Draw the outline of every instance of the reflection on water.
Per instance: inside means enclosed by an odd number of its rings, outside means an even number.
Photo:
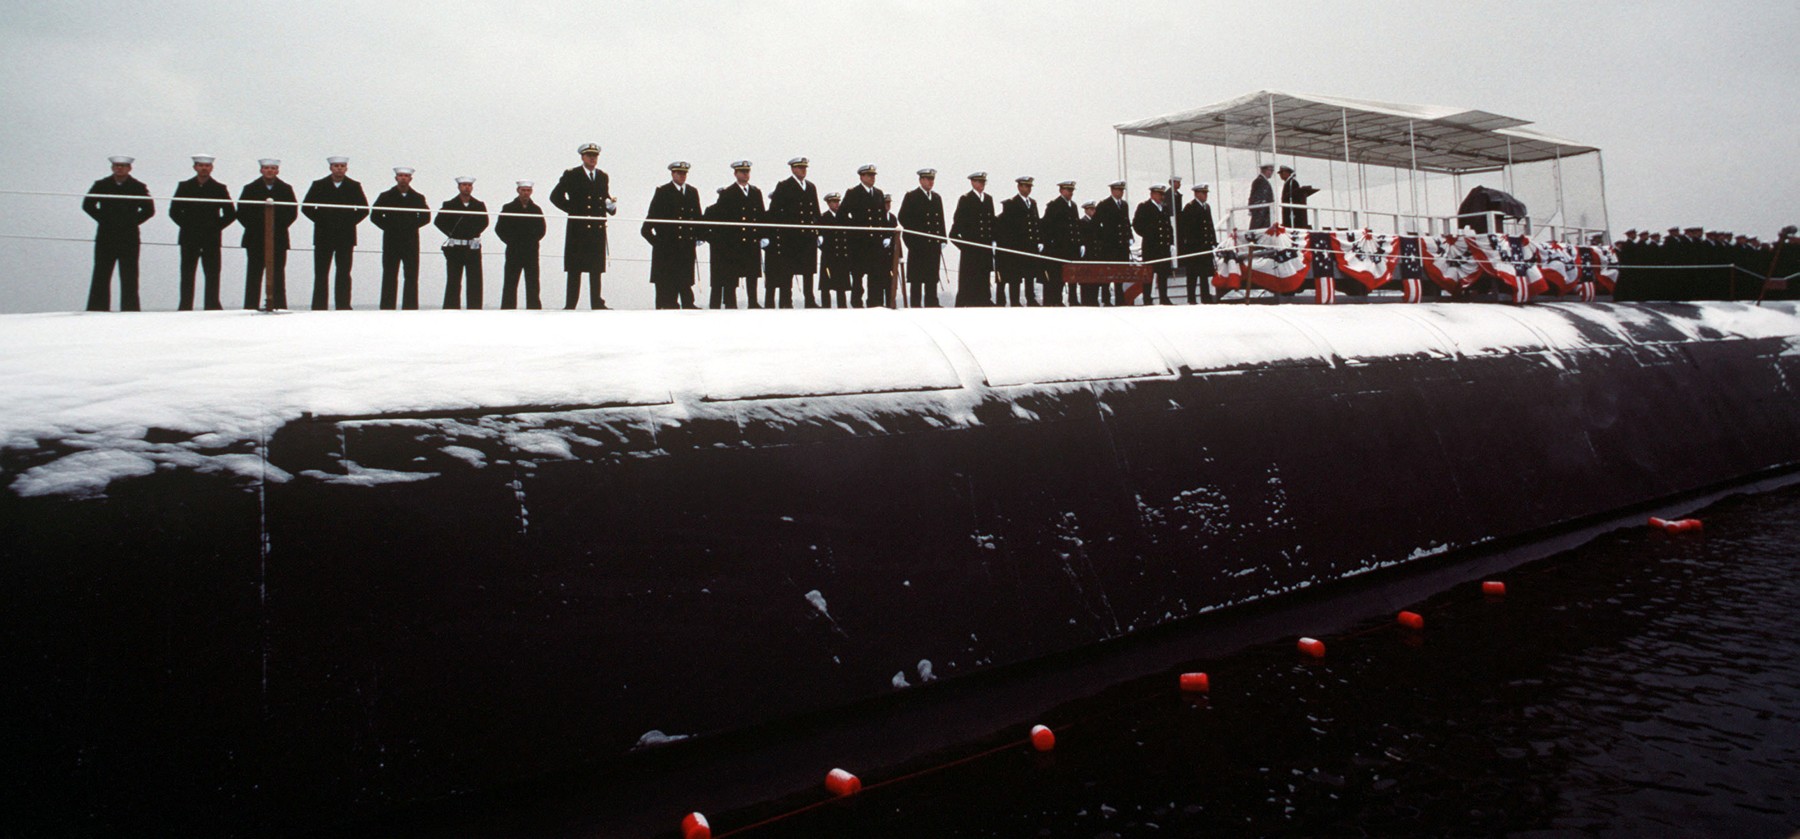
[[[1058,748],[1045,756],[1020,748],[866,793],[747,833],[751,836],[963,836],[1458,835],[1787,836],[1800,821],[1800,489],[1727,501],[1705,512],[1705,535],[1673,537],[1642,528],[1614,533],[1584,547],[1509,572],[1504,600],[1484,599],[1473,583],[1409,607],[1426,615],[1423,634],[1392,627],[1386,614],[1328,642],[1326,659],[1304,660],[1286,642],[1188,666],[1211,673],[1212,694],[1195,702],[1177,694],[1173,675],[1131,682],[1058,710],[1044,721],[1058,729]],[[740,824],[785,809],[775,802],[714,824]],[[1006,730],[993,743],[1024,736]]]

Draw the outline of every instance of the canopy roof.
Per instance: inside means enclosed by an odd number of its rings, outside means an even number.
[[[1269,150],[1271,126],[1277,153],[1305,158],[1343,160],[1346,156],[1346,134],[1350,160],[1373,165],[1447,173],[1492,171],[1513,163],[1533,162],[1594,152],[1599,149],[1521,127],[1531,122],[1482,111],[1263,90],[1197,109],[1114,125],[1120,134],[1248,150]]]

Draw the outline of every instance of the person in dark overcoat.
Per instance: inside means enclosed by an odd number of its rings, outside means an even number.
[[[348,157],[335,156],[327,159],[330,174],[312,183],[305,197],[302,211],[313,223],[314,262],[315,268],[311,308],[318,311],[328,308],[328,289],[332,266],[336,264],[335,286],[330,300],[338,310],[351,309],[352,267],[357,225],[370,214],[369,202],[359,182],[347,177]]]
[[[792,282],[795,275],[803,276],[803,298],[807,308],[817,308],[814,277],[817,272],[817,229],[811,226],[819,219],[819,199],[816,186],[806,178],[810,163],[804,156],[789,159],[791,177],[778,183],[768,196],[767,218],[771,222],[802,227],[770,228],[766,235],[771,244],[766,253],[767,276],[765,306],[793,309]]]
[[[290,228],[299,216],[297,196],[291,185],[279,178],[280,159],[265,158],[259,160],[260,177],[244,186],[238,196],[237,221],[243,229],[241,245],[246,251],[244,309],[256,309],[263,305],[272,310],[286,309],[285,269],[290,243]],[[270,210],[273,224],[272,250],[265,247],[265,210]],[[271,263],[267,300],[263,300],[265,260]],[[274,201],[272,207],[265,205],[265,201]]]
[[[431,216],[426,198],[411,187],[415,169],[408,167],[395,167],[395,187],[384,191],[375,199],[370,221],[383,232],[382,271],[379,308],[392,311],[398,307],[410,310],[418,310],[418,286],[420,243],[419,230],[430,222]],[[400,284],[404,271],[404,291]]]
[[[707,220],[736,223],[711,226],[707,233],[711,251],[713,285],[709,308],[736,308],[736,291],[740,280],[748,283],[749,297],[748,308],[762,308],[755,295],[755,281],[762,273],[761,251],[767,244],[763,229],[754,223],[765,221],[766,207],[762,191],[750,182],[751,164],[747,159],[732,163],[734,182],[721,190],[715,203],[706,214]]]
[[[888,276],[889,265],[885,263],[893,234],[867,230],[847,232],[850,247],[851,303],[853,307],[873,307],[887,305],[888,286],[882,279]],[[883,227],[887,213],[884,193],[875,186],[877,170],[873,164],[865,164],[857,169],[860,183],[845,192],[840,207],[841,224],[851,227]]]
[[[1273,205],[1276,199],[1276,195],[1272,180],[1276,169],[1272,162],[1259,166],[1259,174],[1252,181],[1248,202],[1250,209],[1249,229],[1260,232],[1271,227]]]
[[[196,302],[196,268],[204,273],[203,305],[206,310],[222,310],[220,280],[222,241],[222,232],[231,225],[236,216],[228,188],[212,177],[215,158],[209,155],[196,155],[192,157],[195,177],[179,182],[169,208],[169,217],[179,228],[178,242],[180,253],[180,293],[178,309],[185,312],[194,309]]]
[[[1082,258],[1082,236],[1081,213],[1073,197],[1077,183],[1071,180],[1058,183],[1059,196],[1046,203],[1042,222],[1045,256],[1060,260],[1077,261]],[[1063,274],[1066,263],[1046,260],[1044,267],[1044,305],[1064,306],[1064,289]]]
[[[473,310],[482,309],[483,293],[483,272],[480,237],[490,224],[485,204],[472,196],[474,177],[456,177],[458,195],[442,204],[435,219],[435,225],[446,237],[441,248],[446,260],[446,284],[443,309],[456,309],[461,307],[462,288],[465,275],[467,283],[467,308]]]
[[[956,307],[993,306],[992,274],[995,266],[994,233],[996,206],[993,197],[985,192],[987,174],[981,170],[968,175],[972,189],[960,197],[953,215],[950,236],[959,249],[958,287],[955,302]]]
[[[1094,220],[1098,204],[1094,200],[1081,203],[1082,216],[1079,221],[1082,257],[1083,261],[1095,261],[1099,260],[1098,251],[1097,226]],[[1075,289],[1078,304],[1084,306],[1099,306],[1102,302],[1102,290],[1108,286],[1099,283],[1083,283]]]
[[[840,212],[841,196],[832,191],[824,196],[826,210],[821,213],[819,232],[820,267],[819,284],[821,306],[831,308],[834,294],[837,308],[842,309],[850,307],[849,294],[852,288],[852,277],[850,232],[841,230],[843,220]]]
[[[904,194],[897,218],[899,223],[908,232],[904,235],[909,307],[939,307],[938,280],[945,225],[945,216],[942,196],[934,191],[936,170],[922,169],[918,171],[919,187]]]
[[[533,199],[534,181],[519,180],[515,182],[516,198],[503,205],[494,226],[495,235],[506,245],[503,267],[502,309],[516,309],[519,304],[519,280],[524,279],[524,304],[526,309],[541,309],[539,256],[541,241],[548,232],[542,209]]]
[[[1305,207],[1308,199],[1319,191],[1318,187],[1301,185],[1293,168],[1285,165],[1278,169],[1282,183],[1281,194],[1283,226],[1296,229],[1310,229],[1311,225],[1310,211]]]
[[[692,291],[695,282],[696,248],[701,233],[695,226],[669,222],[702,219],[701,200],[697,189],[685,183],[691,166],[685,160],[669,163],[671,181],[658,187],[654,192],[640,232],[652,249],[650,280],[654,287],[655,309],[697,309]]]
[[[581,289],[580,280],[583,273],[589,276],[591,309],[607,309],[601,290],[607,259],[607,231],[605,217],[616,213],[616,203],[610,193],[608,174],[596,167],[601,146],[588,142],[578,148],[583,164],[564,171],[551,195],[552,204],[571,216],[565,224],[564,268],[567,273],[566,309],[575,309],[579,302]]]
[[[1125,198],[1126,181],[1120,180],[1109,184],[1110,196],[1098,202],[1094,215],[1096,260],[1110,262],[1129,262],[1133,238],[1130,209]],[[1124,284],[1103,284],[1100,288],[1100,304],[1110,306],[1122,303]]]
[[[93,183],[83,201],[83,210],[98,223],[95,239],[94,263],[87,306],[87,311],[111,311],[111,281],[114,265],[118,268],[121,311],[140,311],[138,280],[140,241],[139,226],[155,214],[147,186],[130,175],[134,158],[127,156],[109,157],[112,174]]]
[[[1193,187],[1193,199],[1179,213],[1179,246],[1182,253],[1181,265],[1187,279],[1187,298],[1190,305],[1202,301],[1210,304],[1214,302],[1211,280],[1215,274],[1215,260],[1212,251],[1217,245],[1217,235],[1209,202],[1209,185],[1202,183]]]
[[[1041,278],[1043,262],[1035,257],[1043,251],[1041,221],[1035,200],[1030,197],[1035,181],[1029,176],[1020,176],[1016,181],[1018,193],[1003,202],[995,222],[995,245],[1000,249],[996,254],[996,266],[1002,283],[1004,299],[995,301],[1008,306],[1037,305],[1035,287],[1031,284]]]
[[[1166,306],[1171,303],[1167,293],[1168,280],[1172,272],[1171,266],[1173,227],[1166,209],[1167,185],[1157,184],[1150,187],[1150,198],[1138,205],[1132,220],[1133,229],[1141,239],[1141,259],[1147,263],[1158,259],[1152,266],[1158,300],[1152,301],[1149,289],[1144,294],[1146,305],[1156,302]]]

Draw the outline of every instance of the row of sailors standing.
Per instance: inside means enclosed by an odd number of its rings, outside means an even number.
[[[702,211],[699,191],[686,183],[692,166],[683,160],[669,164],[671,180],[656,190],[641,232],[653,249],[651,276],[658,308],[696,308],[697,243],[711,247],[710,308],[735,308],[739,284],[747,286],[749,308],[793,308],[793,286],[798,278],[805,307],[885,306],[898,256],[903,253],[909,306],[939,307],[938,286],[945,236],[959,248],[956,307],[1039,305],[1062,305],[1111,305],[1124,301],[1122,288],[1096,283],[1065,290],[1064,261],[1130,261],[1134,234],[1141,239],[1141,259],[1154,262],[1155,295],[1146,295],[1146,303],[1170,303],[1167,282],[1176,267],[1188,274],[1188,301],[1211,300],[1212,250],[1218,244],[1205,183],[1194,187],[1195,200],[1181,208],[1178,186],[1155,185],[1133,213],[1124,199],[1124,181],[1111,183],[1111,197],[1101,202],[1074,203],[1075,181],[1060,182],[1058,196],[1039,210],[1032,177],[1016,178],[1017,194],[998,203],[988,191],[985,171],[970,174],[971,189],[959,198],[947,229],[944,199],[935,189],[936,170],[918,170],[919,186],[904,195],[897,215],[892,212],[892,197],[875,186],[878,171],[873,164],[858,168],[859,184],[844,193],[825,193],[821,210],[818,189],[808,178],[809,160],[801,156],[787,161],[791,173],[767,195],[750,182],[751,162],[733,162],[734,183],[718,189],[716,201]],[[1171,264],[1176,220],[1180,222],[1183,259]],[[757,280],[764,280],[764,295],[758,301]]]
[[[358,226],[366,218],[383,231],[381,309],[418,309],[419,231],[434,219],[425,198],[412,189],[413,168],[395,167],[395,186],[381,193],[371,205],[360,183],[347,176],[349,159],[338,155],[326,159],[330,174],[313,182],[302,200],[280,176],[280,159],[259,159],[260,177],[242,187],[234,204],[226,186],[213,178],[214,156],[193,155],[195,176],[178,184],[168,214],[180,229],[180,310],[223,308],[219,278],[222,235],[234,222],[243,228],[241,244],[247,253],[244,308],[287,308],[286,261],[291,244],[289,229],[302,213],[313,222],[314,269],[311,308],[351,309],[352,269]],[[134,159],[126,155],[109,158],[113,174],[92,184],[82,207],[98,223],[88,311],[110,310],[112,276],[117,269],[122,311],[140,310],[138,280],[139,227],[156,213],[147,186],[130,175]],[[578,149],[583,163],[564,172],[551,196],[552,203],[570,215],[565,236],[566,309],[579,304],[582,275],[587,275],[592,308],[607,308],[600,292],[606,249],[605,216],[616,212],[607,177],[596,165],[601,147],[589,142]],[[445,309],[462,307],[479,308],[484,295],[480,237],[490,227],[486,204],[473,197],[474,178],[458,177],[457,196],[440,204],[435,219],[446,263]],[[547,230],[542,210],[533,200],[534,182],[520,179],[514,199],[503,205],[493,231],[507,247],[503,272],[502,309],[518,306],[521,278],[526,308],[540,308],[538,245]],[[196,270],[205,275],[196,301]]]

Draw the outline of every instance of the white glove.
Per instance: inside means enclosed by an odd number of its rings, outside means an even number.
[[[759,240],[759,244],[760,248],[764,249],[768,248],[770,244],[770,240],[767,238],[763,238]]]
[[[616,205],[615,201],[611,199],[607,199],[605,202],[605,209],[608,214],[616,213]]]
[[[1038,252],[1041,253],[1044,251],[1044,245],[1039,243],[1036,247]]]
[[[822,236],[817,236],[817,246],[822,247],[824,241]]]
[[[882,238],[882,247],[891,247],[892,243],[892,238]]]

